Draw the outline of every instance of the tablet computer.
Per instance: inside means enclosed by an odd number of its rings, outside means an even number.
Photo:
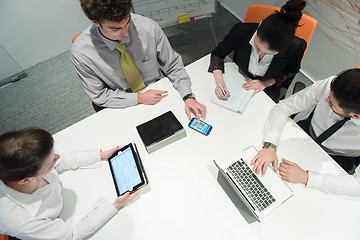
[[[171,111],[169,111],[148,121],[136,127],[139,134],[148,152],[150,153],[159,149],[186,136],[185,130],[179,121]]]
[[[148,184],[148,180],[141,160],[136,147],[135,143],[130,143],[114,153],[108,160],[111,172],[116,190],[118,196],[122,195],[128,191],[131,193],[135,191]]]

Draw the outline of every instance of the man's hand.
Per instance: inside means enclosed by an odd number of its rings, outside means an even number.
[[[262,91],[266,88],[266,85],[261,81],[256,79],[252,80],[246,79],[246,83],[244,83],[242,87],[246,90],[251,90],[251,89],[255,90],[253,94],[253,96],[258,93]]]
[[[253,159],[251,162],[251,165],[255,164],[254,165],[253,169],[256,173],[257,174],[261,171],[263,176],[265,174],[268,167],[272,162],[273,164],[274,170],[277,171],[278,161],[277,155],[276,154],[276,150],[273,148],[262,148],[258,153]]]
[[[221,84],[222,87],[225,93],[225,96],[223,93],[218,83],[216,86],[215,91],[216,96],[220,99],[225,100],[227,100],[229,97],[230,93],[225,84],[224,82],[223,84]]]
[[[161,101],[162,97],[162,94],[166,94],[168,92],[166,91],[157,90],[153,89],[151,89],[142,93],[138,93],[138,103],[140,104],[153,105]]]
[[[299,167],[296,163],[289,161],[285,159],[281,159],[283,160],[282,164],[281,162],[279,168],[279,173],[282,178],[286,181],[294,183],[300,183],[307,184],[308,180],[308,172]]]
[[[187,115],[189,120],[190,120],[191,116],[191,112],[194,113],[197,119],[200,120],[200,117],[204,117],[206,112],[206,106],[201,104],[196,100],[192,98],[188,98],[185,102],[185,111]]]
[[[106,151],[104,151],[100,150],[100,156],[101,160],[108,160],[109,157],[113,155],[116,151],[122,148],[124,146],[117,146],[113,148]]]
[[[124,194],[123,195],[116,198],[113,204],[116,209],[118,210],[129,202],[131,201],[138,195],[139,191],[140,190],[138,190],[131,194],[128,192]]]

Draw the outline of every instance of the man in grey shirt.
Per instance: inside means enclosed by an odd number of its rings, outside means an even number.
[[[198,119],[205,114],[206,110],[205,106],[196,101],[191,89],[190,79],[185,70],[180,55],[174,52],[161,28],[153,20],[134,14],[129,14],[132,7],[132,0],[80,0],[83,11],[94,24],[81,33],[75,41],[71,50],[71,58],[77,72],[80,77],[85,90],[97,107],[122,108],[139,104],[156,104],[161,100],[166,91],[151,89],[144,92],[132,92],[122,70],[119,59],[121,54],[115,47],[120,43],[125,43],[126,49],[132,57],[143,79],[146,86],[158,80],[160,76],[160,68],[172,82],[174,87],[178,90],[185,103],[185,111],[189,119],[192,111]]]

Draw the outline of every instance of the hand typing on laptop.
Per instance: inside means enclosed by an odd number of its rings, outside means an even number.
[[[256,156],[252,159],[251,164],[252,166],[253,164],[253,170],[257,173],[255,174],[259,174],[261,170],[263,176],[265,174],[268,167],[272,162],[275,172],[276,172],[278,168],[278,160],[276,152],[276,149],[272,147],[268,147],[270,148],[264,148],[259,151]]]
[[[265,176],[254,174],[250,167],[250,162],[258,152],[253,146],[247,148],[240,154],[236,157],[220,165],[214,160],[215,165],[217,166],[221,173],[233,188],[240,198],[245,204],[253,215],[259,220],[276,208],[293,195],[292,191],[281,178],[281,177],[270,168]],[[264,148],[264,150],[272,150],[268,149]]]
[[[278,169],[278,160],[276,152],[276,146],[274,147],[268,146],[270,147],[265,147],[261,150],[258,153],[252,160],[251,163],[253,165],[253,169],[258,175],[261,171],[263,176],[265,174],[268,167],[272,162],[276,172],[279,168],[279,173],[282,178],[286,181],[296,183],[300,183],[307,184],[308,180],[308,172],[299,167],[296,163],[283,159]]]
[[[294,183],[302,183],[306,185],[308,182],[308,171],[306,171],[299,167],[296,163],[283,159],[281,160],[284,162],[280,163],[279,169],[279,173],[282,178],[286,181]]]

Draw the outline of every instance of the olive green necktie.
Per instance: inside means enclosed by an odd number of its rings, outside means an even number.
[[[116,46],[116,49],[120,51],[121,53],[120,60],[120,64],[123,71],[125,77],[132,91],[132,92],[136,92],[144,88],[145,86],[143,79],[129,52],[126,51],[125,43],[121,43]]]

